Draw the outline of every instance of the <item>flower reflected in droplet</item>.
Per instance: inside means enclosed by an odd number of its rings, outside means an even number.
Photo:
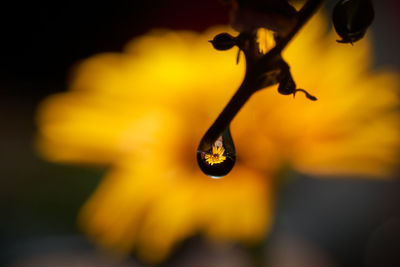
[[[205,153],[204,157],[206,162],[211,165],[218,164],[224,162],[226,158],[226,156],[224,156],[225,149],[221,146],[217,147],[218,146],[212,146],[212,152],[211,154]]]

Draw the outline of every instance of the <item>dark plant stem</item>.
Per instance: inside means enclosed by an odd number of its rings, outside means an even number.
[[[229,125],[232,120],[238,112],[247,101],[254,92],[248,88],[255,88],[255,85],[252,84],[252,79],[245,78],[249,76],[246,74],[244,80],[239,88],[219,115],[215,121],[208,130],[204,136],[201,142],[201,149],[205,150],[208,149]]]
[[[199,149],[208,149],[229,125],[233,119],[254,92],[256,92],[259,88],[259,76],[266,68],[266,66],[270,66],[276,57],[280,56],[282,51],[296,34],[304,25],[316,11],[323,1],[324,0],[308,0],[300,10],[298,13],[298,18],[297,22],[291,31],[279,41],[275,47],[271,49],[268,53],[259,58],[255,59],[251,56],[254,51],[247,51],[245,48],[243,51],[246,57],[246,71],[244,79],[241,85],[212,125],[207,131],[201,142],[202,147]],[[250,44],[254,45],[254,40],[249,40]]]

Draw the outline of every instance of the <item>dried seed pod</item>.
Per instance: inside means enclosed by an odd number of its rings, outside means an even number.
[[[220,50],[226,50],[230,49],[234,46],[236,45],[236,38],[227,33],[222,33],[215,36],[214,39],[209,41],[213,46],[215,49]]]
[[[333,11],[333,24],[337,33],[343,39],[337,42],[344,43],[352,43],[357,41],[361,39],[365,34],[368,28],[372,22],[374,17],[374,12],[372,4],[370,0],[340,0],[336,5]]]
[[[296,85],[290,73],[287,74],[280,82],[279,84],[278,91],[280,94],[287,95],[294,94],[294,93],[296,89]]]
[[[293,94],[294,97],[296,93],[300,91],[304,93],[307,98],[313,101],[316,101],[317,99],[316,97],[308,93],[306,90],[302,89],[297,89],[294,81],[289,71],[281,80],[279,84],[278,91],[280,94],[287,95]]]

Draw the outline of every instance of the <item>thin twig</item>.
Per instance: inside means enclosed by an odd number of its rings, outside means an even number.
[[[281,54],[282,51],[296,34],[304,25],[316,11],[323,1],[324,0],[308,0],[300,10],[298,13],[298,18],[297,22],[291,31],[278,42],[276,46],[260,58],[250,63],[248,59],[247,51],[243,50],[246,57],[246,71],[244,79],[241,85],[212,125],[207,131],[201,142],[201,149],[208,149],[229,125],[238,112],[254,92],[258,90],[260,84],[259,75],[265,70],[266,66],[269,66],[274,59]]]

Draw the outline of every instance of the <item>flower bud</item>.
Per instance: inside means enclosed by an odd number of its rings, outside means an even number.
[[[343,39],[337,42],[344,43],[352,43],[357,41],[361,39],[365,34],[367,29],[373,21],[374,15],[374,11],[370,0],[340,0],[336,5],[333,11],[333,24],[337,33]]]
[[[236,38],[227,33],[223,33],[216,35],[213,40],[210,40],[211,43],[215,49],[220,50],[227,50],[231,48],[236,45]]]

